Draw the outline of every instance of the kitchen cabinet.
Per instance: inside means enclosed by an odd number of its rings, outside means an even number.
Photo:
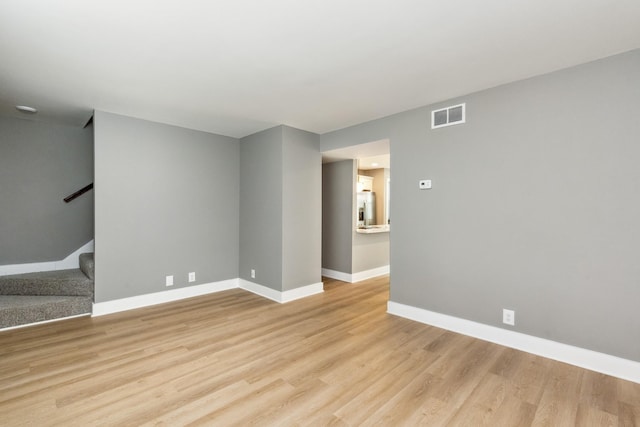
[[[358,175],[357,187],[357,191],[359,192],[366,191],[373,191],[373,177],[361,175]]]

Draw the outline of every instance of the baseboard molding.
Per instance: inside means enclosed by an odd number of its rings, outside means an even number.
[[[352,274],[352,283],[361,281],[380,276],[385,275],[390,273],[390,265],[384,266]]]
[[[640,362],[633,361],[602,353],[520,333],[459,318],[395,302],[389,300],[387,312],[405,318],[495,343],[580,367],[634,382],[640,384]]]
[[[322,268],[321,271],[322,276],[345,282],[352,283],[352,276],[351,274],[333,270],[329,269]]]
[[[53,319],[30,323],[2,328],[0,328],[0,332],[18,329],[39,325],[56,322],[80,317],[87,317],[91,316],[91,313],[84,313],[82,314]]]
[[[0,276],[16,274],[22,274],[26,273],[50,271],[79,268],[79,255],[83,253],[94,251],[94,240],[87,243],[62,260],[56,261],[36,263],[6,265],[0,266]]]
[[[72,269],[79,268],[79,255],[83,253],[94,252],[94,240],[91,240],[80,248],[75,251],[64,259],[55,263],[55,270]]]
[[[319,282],[312,284],[282,292],[282,298],[281,302],[285,303],[303,298],[325,292],[324,291],[323,282]]]
[[[232,289],[238,288],[238,279],[231,279],[222,281],[180,288],[159,292],[93,304],[93,316],[95,317],[128,310],[160,304],[222,291]]]
[[[378,268],[367,270],[351,274],[333,270],[329,269],[322,268],[321,272],[323,276],[334,279],[350,283],[354,283],[382,275],[389,274],[390,270],[390,266],[386,265]]]
[[[280,303],[284,303],[323,292],[323,286],[322,282],[305,286],[284,292],[280,292],[267,287],[237,278],[222,281],[174,289],[153,293],[93,304],[93,315],[95,317],[155,305],[232,289],[240,288]]]
[[[259,284],[242,279],[239,279],[239,286],[240,288],[279,303],[285,303],[302,298],[323,292],[323,283],[321,282],[305,286],[282,292]]]

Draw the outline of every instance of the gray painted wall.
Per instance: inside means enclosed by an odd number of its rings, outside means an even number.
[[[239,177],[239,142],[232,138],[96,111],[94,119],[95,129],[95,249],[96,253],[95,300],[101,302],[238,277]],[[174,275],[174,287],[165,287],[165,275]],[[196,272],[196,282],[187,284],[188,272]]]
[[[355,160],[345,160],[337,162],[327,163],[322,166],[322,268],[352,274],[352,245],[354,222],[354,198],[355,185],[354,181],[355,171]]]
[[[283,164],[282,127],[278,126],[240,139],[240,244],[239,277],[246,280],[280,291],[282,290],[282,279],[283,213],[282,214],[283,195],[282,176]],[[256,277],[251,279],[250,270],[255,269]]]
[[[284,126],[278,126],[241,139],[240,144],[241,167],[240,190],[240,278],[280,291],[284,291],[320,282],[321,232],[321,160],[318,135]],[[256,278],[251,278],[250,269],[256,269]]]
[[[390,265],[390,233],[366,234],[357,233],[353,230],[353,236],[352,257],[353,261],[352,266],[352,272],[357,273]]]
[[[0,243],[0,265],[5,265],[62,260],[93,238],[93,191],[88,192],[67,205],[62,199],[93,181],[93,127],[81,128],[69,127],[9,117],[0,116]]]
[[[283,126],[283,158],[282,209],[283,234],[282,287],[283,291],[321,282],[322,210],[322,178],[321,155],[319,149],[319,135],[285,126]]]
[[[637,315],[640,241],[640,127],[638,102],[640,95],[640,50],[492,89],[323,135],[320,149],[327,150],[390,137],[393,205],[391,251],[392,280],[390,300],[442,313],[635,360],[640,362],[640,319]],[[430,130],[430,109],[467,102],[467,124]],[[516,310],[516,327],[501,324],[502,307]],[[418,190],[418,179],[433,179],[433,190]]]

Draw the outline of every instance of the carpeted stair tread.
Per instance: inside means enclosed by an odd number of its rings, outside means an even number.
[[[90,314],[92,309],[92,298],[84,296],[46,296],[0,295],[0,328],[23,325],[38,322],[72,316],[86,314]]]
[[[79,255],[79,263],[80,269],[89,279],[94,280],[94,265],[95,267],[94,258],[94,253],[84,253]]]
[[[45,272],[20,274],[0,277],[0,295],[14,295],[65,296],[83,296],[92,297],[94,285],[92,280],[87,277],[80,269],[70,269]]]

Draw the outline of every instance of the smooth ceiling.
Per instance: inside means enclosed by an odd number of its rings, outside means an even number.
[[[453,97],[619,53],[640,47],[640,0],[570,0],[548,1],[532,0],[370,1],[228,0],[206,1],[136,1],[25,0],[0,2],[0,113],[16,115],[15,104],[31,105],[41,110],[36,119],[82,126],[96,109],[237,137],[241,137],[280,124],[323,133]]]

